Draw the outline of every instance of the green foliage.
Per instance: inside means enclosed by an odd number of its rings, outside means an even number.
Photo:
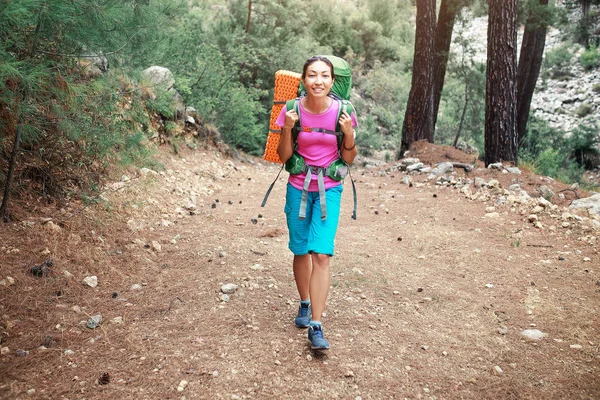
[[[599,140],[596,126],[581,126],[574,130],[567,139],[565,133],[552,128],[545,121],[532,117],[529,122],[526,134],[519,148],[519,163],[532,164],[536,173],[553,177],[567,183],[576,182],[581,182],[584,168],[589,168],[600,159],[598,149]]]
[[[586,51],[581,54],[579,60],[584,69],[591,70],[600,66],[600,53],[596,46],[590,46]]]
[[[166,119],[173,119],[175,115],[176,110],[176,106],[175,102],[173,98],[173,93],[165,90],[155,88],[156,96],[154,99],[150,98],[146,102],[148,109],[155,112],[161,116]]]
[[[575,159],[578,164],[588,169],[592,169],[600,164],[600,138],[598,135],[598,125],[586,126],[581,124],[569,137],[565,139],[565,148],[570,150],[571,157]]]
[[[542,66],[546,70],[554,68],[561,69],[569,65],[573,56],[571,52],[573,45],[569,43],[564,43],[553,48],[545,53]]]
[[[588,103],[583,103],[575,110],[575,114],[580,117],[584,117],[590,114],[593,109],[593,106]]]
[[[133,58],[129,56],[135,51],[137,60],[142,60],[154,51],[160,36],[158,26],[169,27],[167,18],[173,10],[171,1],[159,0],[150,3],[137,0],[112,1],[99,3],[86,0],[24,0],[20,1],[0,0],[0,36],[4,39],[0,43],[0,110],[10,110],[9,113],[0,112],[0,126],[2,131],[1,150],[3,154],[9,154],[16,130],[22,131],[21,151],[18,155],[22,160],[17,165],[16,176],[28,177],[33,189],[50,196],[59,195],[74,188],[93,189],[102,175],[104,167],[113,162],[131,163],[141,161],[149,153],[142,144],[146,140],[142,129],[148,122],[140,96],[125,90],[116,73],[105,72],[109,64],[126,66]],[[0,171],[8,170],[7,157],[0,158]]]
[[[383,138],[377,131],[377,125],[372,115],[368,114],[366,118],[362,122],[360,132],[357,134],[356,139],[360,154],[364,156],[371,156],[375,150],[380,150],[383,145]]]

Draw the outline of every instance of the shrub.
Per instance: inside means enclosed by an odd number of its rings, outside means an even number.
[[[575,114],[580,117],[584,117],[587,115],[589,115],[593,108],[589,103],[583,103],[575,110]]]
[[[587,70],[591,70],[600,66],[600,54],[596,46],[592,46],[587,50],[581,54],[579,60],[583,68]]]

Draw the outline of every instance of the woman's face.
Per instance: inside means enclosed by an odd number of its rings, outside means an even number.
[[[307,91],[308,96],[323,97],[327,96],[333,84],[334,80],[332,77],[332,72],[330,66],[321,61],[315,61],[307,67],[304,81],[304,85]]]

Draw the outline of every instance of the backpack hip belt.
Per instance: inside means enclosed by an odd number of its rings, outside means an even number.
[[[333,162],[327,167],[322,167],[307,165],[305,163],[303,172],[306,173],[303,186],[299,215],[299,219],[305,219],[306,217],[308,190],[313,174],[317,174],[317,179],[319,196],[321,213],[321,220],[326,220],[327,216],[326,201],[326,193],[324,183],[324,177],[327,176],[337,181],[344,179],[348,172],[347,164],[343,160],[339,159]],[[340,160],[346,168],[345,169],[339,168],[340,164]]]

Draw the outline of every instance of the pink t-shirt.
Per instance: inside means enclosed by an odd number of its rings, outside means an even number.
[[[297,150],[299,154],[303,156],[307,165],[323,167],[327,167],[338,158],[338,150],[337,139],[335,135],[326,133],[300,130],[297,140]],[[302,127],[319,128],[335,131],[340,102],[334,100],[326,111],[321,114],[310,114],[302,107],[302,101],[299,102],[300,118]],[[304,173],[296,175],[290,175],[288,182],[295,188],[302,190],[304,185],[304,180],[307,174]],[[276,126],[283,127],[285,123],[285,114],[288,110],[284,106],[276,121]],[[308,190],[312,192],[318,192],[317,174],[313,174]],[[326,189],[339,185],[342,183],[325,176],[324,181],[324,185]],[[357,125],[355,114],[353,112],[351,116],[353,128]]]

